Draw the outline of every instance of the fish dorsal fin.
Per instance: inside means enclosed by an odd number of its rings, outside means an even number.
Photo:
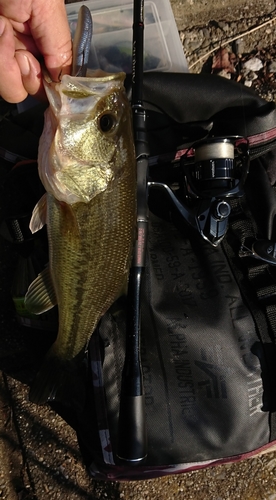
[[[32,215],[29,226],[30,230],[33,234],[39,230],[46,224],[47,208],[47,193],[45,193],[38,202],[35,206],[33,210]]]
[[[54,288],[52,279],[50,273],[49,267],[47,267],[39,274],[35,280],[31,283],[25,296],[25,305],[28,311],[34,314],[38,315],[43,313],[49,310],[54,307],[57,303],[56,294]]]

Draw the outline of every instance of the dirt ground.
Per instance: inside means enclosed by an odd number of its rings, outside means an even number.
[[[35,334],[29,329],[24,329],[24,339],[15,319],[11,297],[7,292],[11,286],[14,273],[15,259],[10,253],[10,246],[1,240],[0,251],[0,298],[1,302],[0,317],[1,328],[0,335],[0,369],[4,371],[0,379],[0,498],[11,500],[42,500],[49,499],[128,500],[227,500],[276,500],[276,453],[271,453],[231,465],[226,465],[177,476],[147,481],[124,483],[107,483],[93,480],[88,477],[81,458],[75,433],[69,425],[49,407],[37,407],[28,402],[28,381],[23,372],[33,361],[28,352],[34,344],[40,347],[50,341],[41,334]],[[275,2],[270,0],[171,0],[173,11],[189,65],[193,64],[221,42],[248,31],[248,26],[258,25],[275,16]],[[244,43],[254,47],[266,38],[266,45],[274,42],[276,25],[272,22],[253,34],[243,36]],[[16,358],[16,348],[21,352],[20,367]],[[193,70],[199,71],[204,59]],[[229,29],[222,28],[229,25]]]
[[[219,70],[213,70],[225,77],[241,82],[253,88],[256,92],[267,100],[276,100],[276,87],[274,69],[275,52],[276,48],[275,41],[275,5],[274,1],[262,2],[250,1],[212,2],[192,1],[182,2],[172,0],[173,9],[190,72],[196,73],[201,72],[210,72],[214,66],[221,66]],[[244,70],[244,66],[251,58],[257,58],[260,66],[259,70],[250,72]],[[229,56],[229,65],[222,60],[218,61],[226,51]]]
[[[171,4],[176,22],[179,30],[184,30],[191,27],[206,25],[213,20],[220,21],[233,21],[238,22],[244,19],[248,19],[250,18],[257,19],[263,15],[273,12],[275,8],[275,2],[272,0],[216,0],[171,0]]]

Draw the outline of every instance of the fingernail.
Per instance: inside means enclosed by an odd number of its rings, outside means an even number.
[[[31,68],[30,63],[28,57],[24,54],[20,53],[20,51],[17,51],[15,54],[16,59],[20,69],[21,74],[24,76],[26,76],[30,74]]]
[[[1,16],[0,19],[0,37],[3,33],[5,28],[5,22],[3,18]]]

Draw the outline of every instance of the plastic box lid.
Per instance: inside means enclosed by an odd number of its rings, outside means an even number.
[[[100,68],[108,72],[116,72],[123,71],[131,74],[132,60],[132,46],[133,4],[128,0],[89,0],[84,2],[78,2],[66,5],[68,19],[72,36],[74,36],[79,8],[84,4],[88,6],[92,14],[93,24],[93,31],[91,52],[88,66],[92,69]],[[159,0],[149,1],[145,0],[144,7],[144,71],[155,71],[188,72],[187,64],[169,0]]]

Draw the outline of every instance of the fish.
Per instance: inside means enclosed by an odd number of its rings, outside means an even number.
[[[59,324],[57,338],[47,353],[30,389],[29,399],[36,404],[43,404],[49,401],[64,399],[67,386],[67,397],[73,384],[78,364],[83,357],[89,341],[101,318],[114,302],[126,289],[136,233],[136,158],[132,127],[132,112],[124,87],[125,73],[110,74],[95,70],[86,77],[63,75],[60,82],[53,82],[46,75],[44,83],[50,106],[45,113],[44,127],[39,145],[38,160],[39,175],[46,192],[34,208],[29,227],[33,234],[47,224],[49,252],[49,264],[29,287],[25,299],[26,309],[35,314],[41,314],[58,304]]]

